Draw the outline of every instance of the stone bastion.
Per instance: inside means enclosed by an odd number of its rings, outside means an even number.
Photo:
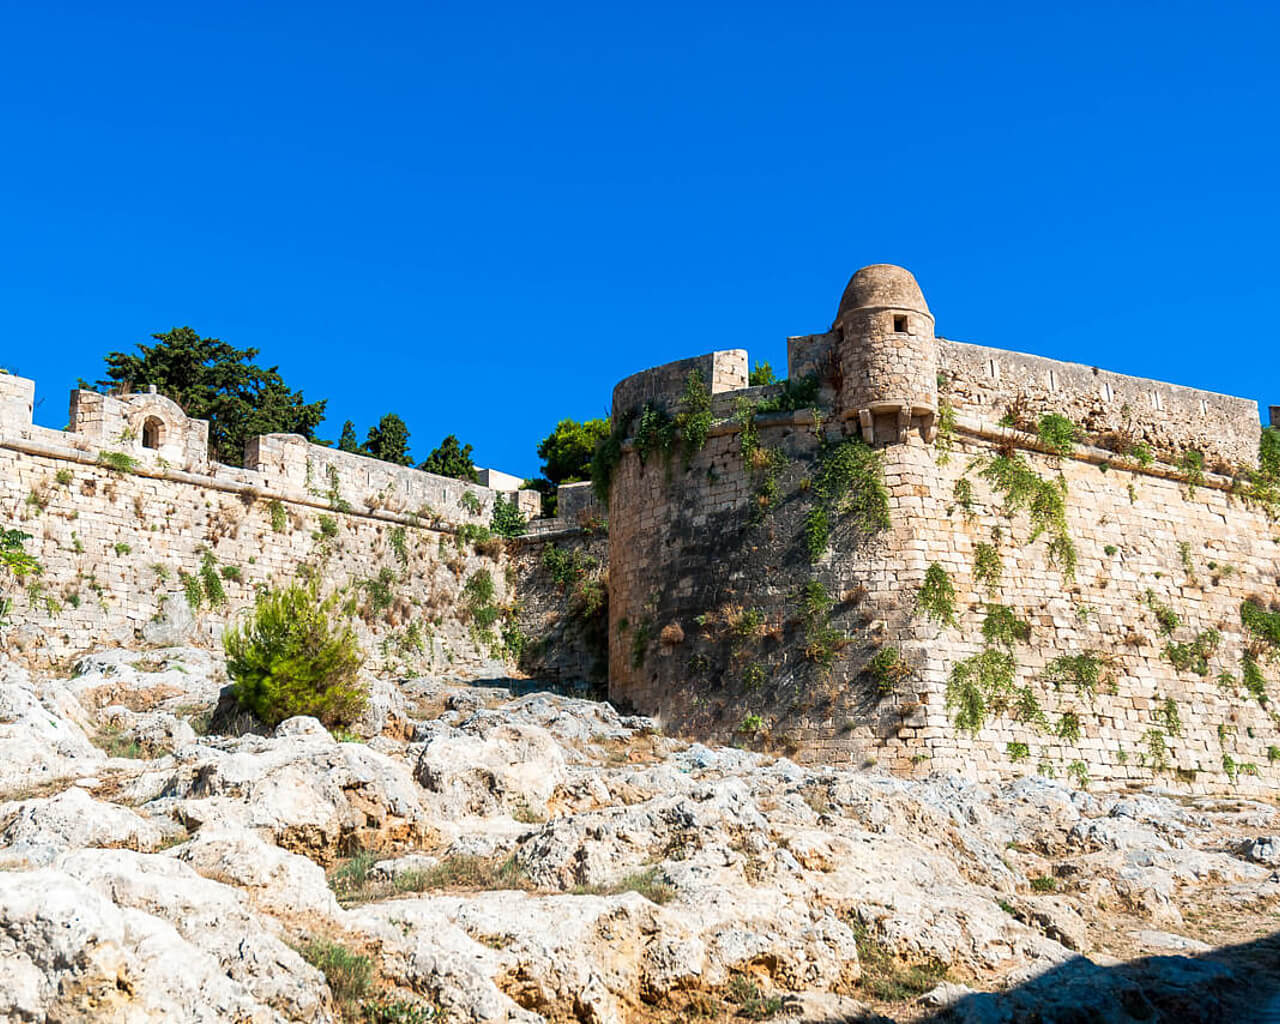
[[[613,699],[682,732],[836,762],[878,762],[905,774],[946,767],[984,779],[1027,770],[1116,783],[1164,777],[1195,789],[1267,789],[1279,779],[1280,733],[1270,699],[1280,685],[1280,653],[1266,629],[1280,626],[1280,534],[1275,487],[1258,476],[1261,425],[1254,401],[937,337],[932,313],[914,277],[901,267],[877,264],[854,273],[828,332],[789,338],[787,381],[751,387],[745,350],[722,351],[645,370],[619,382],[612,397],[613,457],[609,465],[609,691]]]

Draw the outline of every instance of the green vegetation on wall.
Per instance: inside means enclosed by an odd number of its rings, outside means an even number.
[[[1077,558],[1075,545],[1070,535],[1066,518],[1066,479],[1060,475],[1054,480],[1044,480],[1021,455],[1001,453],[992,457],[980,468],[980,473],[1003,498],[1003,513],[1010,518],[1022,510],[1028,513],[1032,527],[1028,542],[1033,542],[1043,534],[1048,534],[1048,556],[1050,561],[1068,580],[1074,576]]]
[[[826,552],[834,522],[847,521],[859,536],[869,536],[890,527],[889,495],[884,481],[882,456],[859,438],[848,438],[834,444],[824,444],[818,458],[818,467],[812,482],[813,500],[805,516],[805,542],[811,563],[816,561]]]
[[[916,602],[918,609],[932,620],[944,626],[952,626],[956,624],[955,608],[956,592],[949,575],[941,564],[934,562],[927,568]]]

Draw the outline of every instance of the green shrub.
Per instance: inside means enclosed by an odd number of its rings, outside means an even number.
[[[1177,703],[1172,697],[1158,703],[1155,715],[1156,720],[1167,734],[1173,736],[1180,736],[1182,732],[1182,725]]]
[[[941,466],[949,463],[955,442],[956,422],[956,414],[953,406],[946,398],[939,399],[939,404],[934,442],[935,448],[935,461]]]
[[[1256,657],[1247,652],[1242,657],[1241,667],[1242,673],[1242,683],[1247,691],[1261,704],[1265,704],[1267,700],[1266,681],[1260,665]]]
[[[816,408],[820,390],[820,380],[816,375],[810,374],[798,379],[786,379],[781,382],[781,391],[774,397],[762,400],[755,405],[756,415],[782,412],[792,412],[806,408]]]
[[[880,694],[892,693],[900,683],[912,675],[913,670],[897,647],[883,647],[868,661],[867,670]]]
[[[1202,486],[1205,482],[1204,468],[1205,462],[1203,454],[1196,450],[1188,450],[1183,455],[1178,465],[1185,477],[1188,489],[1188,496],[1194,496],[1197,486]]]
[[[1030,879],[1030,884],[1033,891],[1038,892],[1054,892],[1057,888],[1057,882],[1055,878],[1051,876],[1038,876]]]
[[[378,998],[363,1001],[361,1008],[363,1024],[433,1024],[444,1019],[437,1008],[429,1004],[399,999],[388,1000]]]
[[[1147,763],[1156,774],[1169,768],[1168,751],[1164,732],[1157,728],[1148,729],[1144,735]]]
[[[829,614],[834,603],[822,581],[812,579],[806,582],[801,592],[801,618],[805,633],[805,657],[816,664],[825,672],[829,672],[834,664],[837,654],[848,642],[847,635],[830,624]]]
[[[1074,743],[1080,739],[1080,718],[1075,712],[1065,712],[1060,716],[1056,731],[1057,735],[1068,742]]]
[[[1039,731],[1047,731],[1049,727],[1048,719],[1040,704],[1035,692],[1030,686],[1018,688],[1014,693],[1011,714],[1015,719],[1031,726]]]
[[[219,574],[216,560],[211,551],[206,551],[203,556],[199,572],[199,578],[204,597],[214,609],[226,603],[226,597],[221,578]]]
[[[1102,680],[1102,672],[1107,663],[1106,656],[1089,651],[1074,655],[1064,655],[1051,660],[1044,670],[1043,678],[1058,687],[1068,683],[1078,691],[1093,696]]]
[[[323,973],[336,1001],[347,1016],[354,1020],[362,1002],[370,992],[373,973],[373,964],[369,957],[355,954],[340,944],[327,940],[318,940],[310,943],[302,949],[303,958]]]
[[[321,514],[318,518],[318,533],[320,538],[325,539],[330,539],[336,536],[338,532],[338,523],[335,517],[325,514]]]
[[[98,463],[115,473],[130,473],[135,471],[139,464],[135,458],[122,451],[99,451]]]
[[[192,611],[198,611],[204,602],[204,590],[202,582],[198,575],[189,574],[180,570],[178,574],[188,604]]]
[[[750,500],[748,521],[751,526],[759,525],[776,506],[781,496],[779,477],[788,464],[787,456],[780,448],[759,446],[755,441],[757,437],[753,424],[750,433],[744,430],[740,442],[743,451],[744,465],[754,486]]]
[[[527,525],[523,514],[520,510],[517,500],[513,495],[508,502],[500,493],[494,500],[490,527],[493,533],[499,536],[510,538],[524,535],[527,530]]]
[[[1170,607],[1164,604],[1157,598],[1152,590],[1148,589],[1145,593],[1144,600],[1155,616],[1160,632],[1166,636],[1171,636],[1180,624],[1180,618]]]
[[[770,362],[757,360],[753,369],[748,374],[748,386],[768,386],[777,382],[776,376]]]
[[[282,532],[286,529],[287,523],[287,513],[282,503],[278,499],[274,499],[268,504],[268,508],[272,530],[277,533]]]
[[[459,503],[463,509],[472,514],[479,514],[483,508],[482,500],[472,491],[466,490],[459,499]]]
[[[364,709],[368,695],[356,677],[363,658],[355,633],[348,622],[340,618],[338,594],[321,599],[315,588],[293,585],[283,589],[264,591],[244,618],[224,633],[223,643],[234,694],[238,705],[271,726],[296,715],[311,715],[327,726],[347,725],[356,719]]]
[[[989,648],[953,666],[946,686],[945,703],[947,710],[955,712],[954,719],[957,728],[976,734],[982,727],[989,713],[1000,713],[1009,706],[1015,690],[1016,665],[1011,653]]]
[[[641,669],[646,661],[649,644],[652,638],[653,627],[651,622],[645,620],[636,624],[632,632],[631,659],[631,664],[634,669]]]
[[[817,561],[828,548],[832,519],[848,519],[859,534],[869,536],[890,527],[889,495],[883,479],[883,463],[881,455],[860,439],[850,438],[833,445],[824,445],[812,484],[813,502],[806,515],[805,529],[806,545],[811,563]]]
[[[1058,414],[1050,413],[1039,418],[1036,430],[1040,442],[1053,453],[1063,456],[1071,454],[1080,436],[1080,430],[1071,420]]]
[[[999,644],[1012,651],[1016,643],[1027,643],[1031,636],[1031,626],[1029,622],[1018,618],[1011,608],[998,604],[988,604],[982,630],[985,641],[989,645]]]
[[[945,568],[939,563],[934,562],[929,566],[917,596],[917,607],[935,622],[945,626],[952,626],[956,625],[955,610],[955,588]]]
[[[1213,628],[1199,633],[1192,642],[1183,644],[1171,640],[1166,644],[1165,653],[1169,660],[1178,671],[1190,671],[1202,677],[1206,676],[1210,673],[1209,659],[1217,651],[1221,638],[1220,633]]]
[[[995,597],[998,592],[1003,572],[1003,561],[998,549],[994,544],[978,543],[975,548],[974,569],[973,573],[975,582],[985,587],[991,596]]]
[[[630,412],[612,422],[610,434],[595,447],[590,464],[590,476],[593,491],[601,503],[607,508],[609,504],[613,475],[622,457],[622,444],[627,436],[634,417],[634,412]]]
[[[1273,656],[1280,656],[1280,610],[1269,611],[1253,600],[1247,600],[1241,604],[1241,620],[1247,631],[1256,642],[1267,648]]]
[[[1247,497],[1261,505],[1270,520],[1280,519],[1280,427],[1267,427],[1262,430],[1259,445],[1259,471],[1251,476]]]
[[[1003,513],[1011,517],[1022,509],[1028,512],[1032,528],[1028,542],[1033,542],[1045,533],[1049,534],[1048,551],[1049,561],[1069,579],[1074,577],[1077,557],[1074,543],[1070,536],[1066,519],[1066,481],[1061,475],[1054,481],[1042,479],[1024,458],[1016,454],[994,456],[979,472],[1003,498]]]
[[[1078,786],[1082,789],[1087,789],[1090,781],[1087,765],[1081,760],[1075,760],[1070,763],[1067,770],[1067,774],[1076,780]]]
[[[1027,759],[1030,755],[1030,751],[1027,744],[1019,741],[1011,741],[1006,744],[1006,754],[1011,761],[1018,762]]]
[[[754,735],[760,732],[764,727],[764,721],[761,715],[757,714],[748,714],[742,719],[737,728],[736,732],[747,735]]]
[[[974,502],[972,483],[967,477],[959,477],[953,487],[953,496],[956,503],[961,509],[966,518],[972,518]]]
[[[675,426],[681,436],[686,468],[690,463],[694,455],[705,446],[713,420],[711,408],[711,392],[700,369],[693,369],[688,373],[680,405],[680,409],[675,418]]]
[[[473,623],[481,630],[488,630],[501,615],[501,609],[494,603],[495,587],[491,573],[486,569],[480,569],[469,577],[463,587],[464,605]]]
[[[667,411],[650,401],[641,410],[637,420],[633,439],[636,453],[642,465],[646,464],[650,458],[657,455],[665,461],[669,460],[673,452],[676,439],[676,423]]]
[[[396,579],[396,575],[390,568],[382,567],[377,577],[366,578],[357,582],[357,587],[365,593],[366,605],[364,612],[366,616],[375,616],[389,609],[395,603],[395,596],[391,588]]]

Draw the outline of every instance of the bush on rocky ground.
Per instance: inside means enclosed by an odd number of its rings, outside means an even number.
[[[262,594],[246,617],[222,637],[234,695],[238,704],[272,727],[287,718],[302,715],[315,717],[328,727],[347,725],[358,719],[368,700],[367,690],[357,679],[363,656],[355,632],[339,610],[337,594],[322,599],[314,586],[294,585]]]

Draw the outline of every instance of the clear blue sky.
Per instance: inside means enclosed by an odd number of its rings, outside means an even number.
[[[1280,404],[1280,349],[1276,336],[1280,173],[1280,10],[1275,3],[1015,4],[278,4],[0,3],[0,362],[38,380],[39,422],[62,427],[73,381],[101,376],[103,355],[179,324],[261,353],[310,398],[330,398],[322,436],[336,437],[344,418],[364,429],[388,409],[405,417],[419,458],[449,431],[474,444],[477,463],[534,475],[537,443],[561,417],[602,415],[618,377],[668,359],[734,346],[784,365],[785,336],[826,329],[849,274],[869,262],[899,262],[917,273],[944,336],[1075,360]]]

